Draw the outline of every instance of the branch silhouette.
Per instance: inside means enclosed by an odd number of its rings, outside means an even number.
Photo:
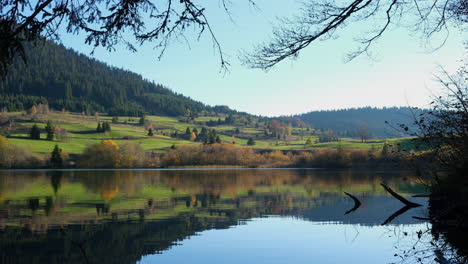
[[[345,212],[345,215],[355,211],[361,206],[361,202],[354,196],[349,193],[345,192],[344,193],[352,199],[353,199],[354,203],[354,207],[349,210]]]

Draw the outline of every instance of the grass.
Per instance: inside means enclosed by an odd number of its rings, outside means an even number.
[[[145,117],[153,124],[155,136],[147,136],[147,132],[144,126],[139,125],[139,118],[122,116],[117,124],[112,124],[112,116],[86,116],[54,112],[44,115],[36,116],[36,120],[31,120],[31,117],[20,113],[11,113],[10,115],[15,118],[15,125],[10,133],[9,141],[13,144],[39,154],[50,153],[57,143],[66,153],[79,154],[89,145],[99,143],[103,140],[114,139],[118,145],[129,141],[140,145],[144,150],[159,152],[167,151],[173,145],[199,144],[200,143],[173,137],[168,136],[176,131],[180,134],[184,134],[187,127],[201,131],[202,127],[199,123],[219,119],[213,116],[199,117],[195,119],[196,124],[181,122],[177,117],[155,116],[149,116]],[[286,140],[277,140],[263,135],[264,127],[224,125],[209,128],[217,131],[222,141],[226,143],[232,143],[231,135],[237,127],[240,131],[239,135],[235,135],[235,141],[238,147],[247,147],[259,149],[298,150],[322,148],[335,148],[378,149],[383,147],[384,140],[370,140],[363,142],[355,139],[343,138],[338,142],[318,143],[305,146],[305,141],[310,137],[316,139],[312,132],[299,129],[293,129],[293,135]],[[52,120],[54,124],[68,131],[67,139],[60,142],[46,141],[44,131],[41,136],[41,140],[29,140],[28,130],[35,124],[44,129],[47,120]],[[398,145],[405,149],[417,149],[417,142],[409,138],[386,140],[390,144]],[[111,131],[107,133],[96,133],[97,121],[111,123]],[[247,141],[250,136],[257,142],[254,146],[247,146]]]

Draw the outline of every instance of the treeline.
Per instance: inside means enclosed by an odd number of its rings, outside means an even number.
[[[6,107],[10,111],[22,111],[30,108],[34,105],[45,104],[57,110],[65,109],[74,112],[83,112],[92,114],[96,112],[106,112],[111,115],[140,116],[144,113],[161,115],[178,116],[186,115],[188,112],[195,116],[202,111],[207,112],[217,111],[228,114],[236,113],[236,111],[221,106],[211,107],[172,91],[162,85],[146,80],[141,76],[132,72],[114,67],[108,65],[49,41],[45,41],[35,47],[28,46],[25,51],[28,59],[27,66],[18,58],[10,68],[8,74],[4,80],[0,80],[0,108]]]
[[[119,145],[112,140],[105,140],[100,143],[89,146],[75,161],[71,162],[67,154],[62,152],[58,145],[47,156],[39,157],[9,143],[5,138],[0,136],[0,168],[62,168],[67,167],[90,168],[153,168],[187,166],[229,166],[254,167],[292,167],[315,168],[385,167],[407,168],[410,164],[427,157],[427,151],[416,154],[397,152],[395,147],[385,144],[383,148],[366,150],[360,149],[331,148],[302,151],[292,151],[284,152],[279,150],[259,151],[249,148],[243,148],[237,147],[233,144],[225,144],[221,143],[188,145],[174,147],[164,154],[144,151],[139,145],[130,142]]]
[[[416,111],[409,107],[388,107],[381,108],[367,107],[355,108],[336,110],[332,110],[314,111],[294,116],[305,122],[307,125],[317,129],[332,130],[338,135],[344,137],[359,137],[359,128],[365,126],[368,131],[370,137],[388,138],[393,137],[399,137],[406,136],[402,132],[394,128],[399,128],[398,124],[404,124],[411,126],[414,122],[413,115]],[[413,131],[416,128],[412,127]]]
[[[163,155],[160,160],[160,166],[164,167],[179,166],[217,166],[221,165],[228,166],[261,167],[291,167],[314,168],[340,168],[363,167],[378,167],[382,166],[389,167],[408,167],[412,159],[413,155],[399,153],[394,151],[389,151],[388,145],[381,149],[373,149],[369,150],[357,149],[346,149],[342,148],[334,149],[329,148],[312,150],[308,151],[284,152],[277,150],[258,152],[248,148],[238,148],[231,144],[215,144],[213,145],[197,145],[185,146],[174,149]]]

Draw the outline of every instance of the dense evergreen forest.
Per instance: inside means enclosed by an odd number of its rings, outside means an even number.
[[[359,137],[360,130],[366,130],[370,137],[376,137],[385,138],[406,136],[399,128],[399,124],[404,124],[410,126],[414,131],[415,127],[412,125],[414,121],[414,116],[419,110],[415,110],[409,107],[393,107],[385,108],[366,107],[362,108],[356,108],[335,110],[317,111],[313,111],[295,116],[314,128],[319,129],[332,130],[340,136],[353,137]]]
[[[190,114],[195,115],[203,111],[212,111],[224,113],[235,113],[227,107],[210,107],[170,90],[162,85],[146,80],[138,74],[111,66],[49,41],[45,41],[37,46],[26,48],[27,59],[27,66],[18,58],[0,85],[0,108],[6,107],[10,111],[21,111],[38,104],[47,104],[58,111],[64,108],[69,111],[90,113],[99,112],[105,112],[111,115],[120,115],[139,116],[144,113],[162,115],[177,116]]]

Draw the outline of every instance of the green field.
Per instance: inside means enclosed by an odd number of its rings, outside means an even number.
[[[128,141],[140,145],[144,150],[160,152],[169,150],[172,145],[202,144],[182,138],[187,128],[201,130],[205,122],[218,119],[220,117],[212,116],[199,117],[188,123],[181,118],[162,116],[147,116],[146,121],[151,123],[154,130],[154,135],[149,137],[145,125],[139,125],[139,117],[118,117],[118,122],[112,124],[112,116],[86,116],[55,112],[32,117],[22,113],[10,113],[10,117],[14,122],[8,132],[4,129],[0,133],[8,135],[9,142],[30,151],[41,154],[49,153],[57,143],[65,152],[72,154],[81,154],[86,147],[100,142],[107,139],[112,139],[118,144],[123,144]],[[304,150],[322,148],[334,148],[381,149],[385,141],[381,139],[374,139],[363,142],[357,139],[342,138],[338,141],[305,145],[307,138],[311,137],[315,143],[318,139],[311,130],[306,131],[302,128],[293,128],[291,135],[280,140],[264,135],[265,124],[253,126],[255,125],[236,124],[215,126],[207,128],[216,130],[223,143],[232,143],[233,137],[237,146],[261,149],[296,150]],[[64,139],[47,142],[44,128],[49,119],[54,126],[58,126],[62,130],[66,130]],[[416,148],[409,138],[404,139],[390,139],[386,141],[390,144],[399,144],[409,149]],[[40,140],[29,139],[29,131],[34,124],[38,125],[42,131]],[[111,131],[104,133],[96,133],[97,122],[108,122],[111,126]],[[254,146],[247,146],[248,138],[253,138],[256,142]],[[176,133],[180,136],[175,137],[170,135]],[[235,133],[235,129],[239,129],[239,133]]]

